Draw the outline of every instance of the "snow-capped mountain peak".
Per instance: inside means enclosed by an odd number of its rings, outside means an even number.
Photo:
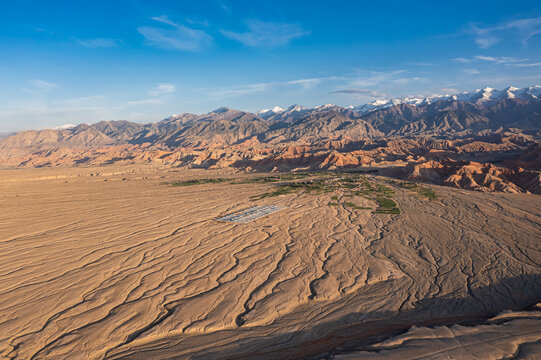
[[[276,106],[270,109],[264,109],[257,112],[256,114],[260,115],[262,114],[271,113],[275,113],[273,114],[279,113],[284,111],[284,109],[278,106]]]
[[[299,105],[295,104],[291,106],[286,110],[289,111],[302,111],[307,109],[306,107]]]
[[[66,130],[71,129],[76,127],[78,125],[72,124],[66,124],[58,126],[44,128],[44,129],[57,130]]]
[[[465,92],[457,94],[448,95],[436,95],[423,98],[409,97],[386,100],[379,99],[367,104],[361,105],[355,108],[357,112],[364,113],[401,104],[420,105],[427,105],[440,100],[452,100],[468,102],[479,105],[489,105],[505,99],[512,99],[529,100],[541,98],[541,86],[533,86],[526,88],[518,88],[510,86],[502,90],[497,90],[491,87],[487,87],[469,92]]]
[[[317,106],[313,109],[322,110],[323,110],[331,108],[335,106],[336,105],[330,104],[326,104],[324,105]]]
[[[524,88],[518,88],[511,86],[501,90],[498,90],[490,87],[486,87],[469,92],[464,92],[456,94],[436,95],[425,97],[405,97],[390,99],[378,99],[371,102],[354,107],[350,106],[347,108],[362,114],[381,109],[388,108],[398,105],[405,104],[418,106],[429,105],[437,101],[444,100],[465,101],[477,105],[489,105],[494,104],[505,99],[534,100],[541,98],[541,86],[538,85]],[[303,113],[311,110],[322,111],[329,110],[337,106],[330,104],[326,104],[312,108],[308,108],[298,105],[293,105],[286,109],[278,107],[262,110],[256,114],[266,119],[275,116],[282,118],[293,113]]]
[[[224,106],[225,107],[220,107],[216,109],[211,111],[210,113],[209,111],[209,114],[216,113],[214,114],[219,114],[224,113],[230,110],[229,108]]]

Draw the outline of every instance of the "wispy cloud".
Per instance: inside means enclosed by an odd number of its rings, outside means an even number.
[[[411,71],[402,69],[381,71],[369,71],[360,69],[347,76],[335,77],[336,81],[334,86],[334,90],[330,94],[347,94],[356,98],[387,98],[394,95],[397,90],[404,91],[405,87],[411,88],[413,83],[426,83],[430,82],[427,78],[419,76]]]
[[[58,87],[59,86],[55,83],[37,79],[34,79],[27,82],[32,86],[27,88],[23,88],[23,92],[24,91],[32,95],[39,96],[43,96],[47,94]]]
[[[460,91],[454,88],[441,88],[440,91],[441,93],[446,94],[456,94],[460,92]]]
[[[514,64],[514,66],[519,67],[528,67],[541,66],[541,62],[537,62],[533,63],[522,63]]]
[[[535,18],[516,20],[508,24],[509,27],[517,29],[523,36],[522,41],[525,44],[534,36],[541,34],[541,17],[537,17],[539,18]]]
[[[246,95],[250,95],[255,93],[262,92],[268,90],[270,86],[275,83],[259,83],[257,84],[253,84],[241,85],[228,88],[225,88],[210,92],[210,95],[215,98],[218,99],[232,98]]]
[[[529,59],[527,58],[504,57],[477,56],[476,55],[475,59],[491,62],[498,64],[503,64],[508,66],[521,67],[530,67],[541,66],[541,62],[528,63]]]
[[[302,79],[290,81],[287,82],[287,84],[292,85],[299,85],[304,89],[308,89],[312,88],[318,84],[321,83],[322,79],[320,78],[311,78],[307,79]]]
[[[164,100],[153,98],[148,99],[136,100],[127,101],[113,108],[116,110],[121,110],[129,107],[141,105],[158,104],[164,104]]]
[[[185,21],[190,24],[192,25],[196,25],[206,27],[207,27],[211,24],[206,19],[202,19],[202,20],[190,18],[185,18]]]
[[[219,5],[219,7],[225,11],[226,13],[230,14],[231,12],[231,8],[223,2],[220,2]]]
[[[251,95],[255,93],[274,90],[282,91],[295,86],[295,91],[298,92],[298,87],[304,90],[310,90],[322,82],[337,79],[333,76],[328,77],[308,78],[285,81],[267,82],[251,84],[240,85],[208,91],[204,89],[201,89],[210,95],[209,96],[218,98],[220,99],[237,97],[247,95]]]
[[[527,61],[529,59],[524,59],[512,57],[496,57],[479,55],[474,57],[476,58],[474,59],[481,60],[491,62],[499,64],[505,64],[521,62]]]
[[[164,83],[160,84],[155,88],[148,91],[149,95],[154,97],[175,92],[176,88],[174,84],[167,83]]]
[[[376,98],[383,98],[387,97],[387,95],[376,90],[364,89],[342,89],[338,90],[329,92],[331,94],[344,94],[358,96],[366,96]]]
[[[170,28],[164,28],[149,26],[141,27],[137,29],[140,34],[144,36],[147,45],[168,49],[180,50],[194,52],[198,52],[202,50],[212,42],[212,37],[203,30],[191,28],[171,21],[167,16],[161,16],[157,17],[153,17],[150,19],[168,26]]]
[[[397,80],[399,75],[405,74],[407,70],[391,70],[389,71],[357,71],[357,74],[353,75],[349,83],[353,87],[361,87],[361,88],[377,86],[386,83],[393,82]],[[405,79],[402,75],[400,78]]]
[[[423,62],[410,62],[412,63],[408,63],[415,66],[419,66],[428,67],[435,65],[433,63]]]
[[[495,28],[485,28],[479,27],[475,25],[471,25],[469,32],[473,35],[473,39],[477,46],[483,49],[486,49],[496,44],[501,41],[501,39],[492,35],[493,31],[494,32],[498,30]]]
[[[42,80],[36,79],[34,80],[30,80],[29,83],[37,89],[44,91],[49,91],[58,87],[59,86],[55,83],[49,82]]]
[[[474,39],[474,40],[478,47],[482,49],[486,49],[491,47],[501,41],[499,38],[491,36],[479,36]]]
[[[89,96],[73,98],[66,99],[56,100],[52,103],[63,105],[79,105],[93,103],[97,100],[101,100],[105,98],[103,95],[92,95],[94,96]]]
[[[535,18],[527,18],[504,22],[491,27],[484,27],[471,24],[469,31],[473,35],[475,43],[481,48],[485,49],[493,46],[503,40],[503,37],[510,32],[519,38],[523,45],[527,45],[528,41],[535,36],[541,34],[541,17]]]
[[[424,81],[425,79],[415,76],[405,77],[406,70],[396,70],[385,72],[381,72],[371,71],[367,72],[358,70],[356,73],[345,76],[332,76],[296,79],[285,81],[267,82],[232,86],[219,89],[199,89],[205,94],[214,99],[223,99],[250,96],[257,93],[266,92],[272,93],[290,91],[294,90],[297,94],[300,86],[302,90],[310,91],[317,86],[334,89],[328,94],[343,94],[358,97],[383,98],[388,96],[379,88],[398,86],[413,81]]]
[[[402,77],[395,79],[392,80],[393,83],[398,84],[407,84],[413,82],[420,82],[425,80],[424,78],[417,76],[414,76],[410,77]]]
[[[78,43],[86,47],[93,48],[107,48],[116,47],[122,44],[122,40],[118,39],[102,38],[97,38],[93,39],[84,39],[78,40]]]
[[[480,74],[480,71],[476,69],[472,68],[467,68],[469,69],[465,69],[461,70],[466,74],[471,75],[476,75]]]
[[[254,47],[270,47],[268,48],[283,46],[288,44],[293,40],[309,35],[310,31],[303,29],[300,25],[296,24],[269,22],[254,19],[245,21],[249,31],[243,32],[235,32],[221,29],[222,34],[229,38],[240,42],[247,46]]]
[[[471,63],[481,61],[497,64],[516,64],[525,62],[530,59],[525,58],[521,58],[502,56],[496,57],[494,56],[478,55],[471,58],[464,58],[460,57],[458,58],[454,58],[453,61],[460,63]]]
[[[470,63],[474,61],[474,59],[459,57],[455,58],[452,60],[459,63]]]

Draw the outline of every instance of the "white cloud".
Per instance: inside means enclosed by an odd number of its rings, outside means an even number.
[[[196,25],[206,27],[207,27],[211,24],[207,21],[209,20],[204,19],[200,20],[191,18],[185,18],[185,21],[190,24],[192,25]]]
[[[515,29],[522,35],[522,41],[525,45],[531,37],[541,34],[541,17],[537,18],[529,18],[516,20],[508,22],[504,25],[504,29]]]
[[[460,92],[460,91],[454,88],[441,88],[440,91],[441,93],[448,94],[456,94]]]
[[[240,42],[247,46],[254,47],[277,47],[287,45],[293,40],[309,35],[310,31],[304,30],[297,24],[278,23],[272,22],[266,22],[254,19],[246,21],[247,26],[249,31],[241,33],[221,29],[222,34],[229,38]]]
[[[204,91],[211,97],[215,97],[219,99],[237,97],[267,91],[279,89],[285,89],[293,86],[297,87],[300,86],[303,90],[307,90],[311,89],[324,81],[337,79],[332,76],[330,77],[311,78],[301,79],[297,79],[288,81],[276,82],[270,82],[250,84],[240,85],[210,91],[206,89],[201,89]],[[298,91],[297,88],[294,90]]]
[[[251,95],[251,94],[265,91],[274,83],[259,83],[257,84],[252,84],[235,86],[230,88],[225,88],[218,90],[209,92],[211,96],[217,99],[231,98],[246,95]]]
[[[151,98],[149,99],[137,100],[127,101],[119,106],[113,107],[118,110],[124,109],[128,107],[141,105],[156,104],[164,104],[164,101],[159,99]]]
[[[501,41],[501,39],[491,36],[482,36],[474,39],[474,40],[478,46],[479,47],[483,49],[487,49]]]
[[[172,93],[176,91],[175,85],[174,84],[166,83],[162,83],[157,86],[157,87],[153,89],[148,91],[149,96],[158,96]]]
[[[459,63],[471,63],[479,61],[483,61],[492,63],[497,64],[513,64],[517,65],[524,62],[529,60],[526,58],[521,58],[502,56],[498,56],[500,57],[494,56],[478,55],[471,58],[456,58],[452,60]]]
[[[404,77],[391,80],[396,84],[406,84],[412,82],[418,82],[426,80],[424,78],[413,76],[415,77],[408,77],[404,78]]]
[[[225,4],[226,3],[220,2],[222,3],[219,3],[220,8],[222,8],[226,13],[230,14],[231,12],[231,11],[230,7]]]
[[[496,57],[488,56],[478,55],[474,57],[475,59],[480,60],[491,62],[499,64],[505,64],[521,62],[527,61],[529,59],[523,59],[511,57]]]
[[[59,86],[55,83],[44,81],[45,80],[33,79],[35,80],[30,80],[29,83],[32,86],[28,88],[23,88],[22,90],[29,94],[40,97],[42,97],[58,87]]]
[[[407,72],[404,70],[395,70],[383,72],[358,70],[353,74],[349,74],[346,76],[332,76],[312,78],[296,79],[291,80],[240,85],[218,89],[199,89],[210,98],[215,99],[223,99],[250,96],[257,93],[267,92],[270,94],[292,91],[298,95],[299,87],[303,90],[310,91],[316,87],[320,87],[331,88],[330,94],[343,94],[359,98],[382,98],[387,96],[383,89],[400,87],[411,82],[424,82],[428,79],[417,76],[405,76]]]
[[[511,34],[518,36],[519,39],[525,46],[531,38],[537,35],[541,34],[541,17],[537,18],[527,18],[504,22],[492,27],[481,27],[473,25],[470,28],[469,32],[473,34],[475,43],[481,48],[486,49],[500,42],[504,36]]]
[[[91,103],[97,101],[95,100],[100,100],[104,99],[104,95],[93,95],[95,96],[90,96],[73,98],[58,100],[54,101],[54,103],[65,105],[78,105]]]
[[[310,78],[308,79],[302,79],[290,81],[287,82],[287,84],[292,85],[299,85],[304,89],[308,89],[312,88],[318,84],[323,80],[319,78]]]
[[[49,91],[58,87],[59,86],[55,83],[45,81],[35,79],[37,80],[30,80],[29,83],[37,89],[40,90],[49,92],[47,91]]]
[[[357,71],[356,77],[354,75],[349,83],[349,87],[363,87],[361,88],[376,86],[387,83],[397,80],[398,75],[406,73],[406,70],[393,70],[391,71],[383,72],[375,71],[371,71],[367,72],[363,71]]]
[[[408,63],[415,66],[424,66],[429,67],[434,65],[433,63],[423,62],[410,62],[412,63]]]
[[[468,69],[463,69],[462,71],[467,74],[470,75],[475,75],[480,74],[480,70],[479,72],[477,69],[470,68]]]
[[[339,90],[331,91],[330,94],[340,94],[353,95],[354,97],[365,96],[371,97],[374,98],[383,98],[387,97],[387,95],[376,90],[366,89],[341,89]]]
[[[118,39],[102,38],[96,38],[94,39],[84,39],[78,40],[79,43],[84,46],[92,48],[106,48],[115,47],[119,46],[122,42],[123,41]]]
[[[470,63],[474,61],[473,59],[469,59],[461,57],[457,57],[459,58],[454,58],[453,61],[460,63]]]
[[[538,62],[534,63],[523,63],[513,64],[514,66],[521,67],[528,67],[541,66],[541,62]]]
[[[151,17],[151,19],[171,27],[173,28],[167,29],[149,26],[141,27],[137,29],[140,34],[143,35],[147,44],[153,46],[168,49],[181,50],[193,52],[198,52],[202,50],[212,42],[212,37],[203,30],[195,29],[173,22],[167,16]]]

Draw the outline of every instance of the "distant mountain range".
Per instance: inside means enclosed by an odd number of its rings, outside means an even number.
[[[541,86],[536,86],[538,85],[524,88],[508,87],[502,90],[498,90],[488,87],[478,90],[449,95],[436,95],[422,98],[416,97],[404,97],[387,100],[376,100],[372,102],[354,107],[350,106],[346,108],[364,114],[376,110],[393,107],[394,106],[404,104],[420,106],[427,105],[443,100],[451,100],[468,102],[472,104],[483,105],[493,104],[504,99],[537,100],[541,98]],[[277,106],[271,109],[264,109],[255,113],[259,116],[266,119],[280,115],[284,116],[289,114],[328,109],[335,106],[331,104],[328,104],[312,108],[308,108],[298,105],[293,105],[287,109],[283,109]]]
[[[329,140],[360,139],[372,139],[393,136],[432,136],[450,138],[474,134],[480,131],[495,131],[516,128],[526,132],[536,132],[540,130],[541,108],[541,87],[534,86],[525,89],[509,88],[500,91],[488,88],[473,92],[454,95],[416,99],[406,98],[374,103],[354,108],[346,108],[329,104],[312,108],[295,105],[287,109],[264,110],[255,114],[223,107],[203,115],[185,114],[175,115],[158,122],[145,124],[123,121],[103,121],[93,124],[83,124],[72,127],[23,132],[7,137],[0,142],[0,149],[46,146],[85,147],[126,144],[150,144],[166,148],[189,147],[220,147],[238,145],[244,142],[274,145],[283,144],[308,144]]]
[[[252,113],[223,107],[202,115],[186,113],[172,116],[158,122],[144,124],[126,121],[109,121],[50,129],[26,131],[0,138],[0,166],[46,166],[107,164],[129,162],[155,162],[167,165],[211,168],[216,167],[233,167],[249,169],[282,170],[420,164],[428,160],[437,162],[443,159],[504,163],[508,166],[521,166],[535,171],[541,169],[541,86],[519,89],[510,87],[502,90],[486,88],[472,92],[419,99],[407,98],[375,102],[357,107],[342,107],[329,104],[312,108],[295,105],[285,109],[278,108]]]

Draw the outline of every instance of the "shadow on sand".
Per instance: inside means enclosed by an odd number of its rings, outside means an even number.
[[[112,357],[117,358],[143,359],[150,358],[176,358],[175,352],[184,354],[177,358],[208,359],[324,359],[349,349],[358,349],[370,344],[407,331],[412,326],[428,326],[458,324],[478,324],[504,310],[521,310],[541,301],[541,273],[502,279],[496,284],[474,289],[459,296],[450,295],[424,299],[416,303],[412,309],[401,312],[380,311],[369,313],[352,313],[332,321],[319,323],[308,330],[282,333],[274,336],[257,336],[252,328],[240,328],[236,330],[225,330],[203,335],[183,336],[183,340],[177,341],[173,338],[157,343],[146,344],[140,349],[135,348]],[[206,349],[186,354],[182,344],[209,344]],[[212,347],[217,339],[222,343],[218,350]]]

